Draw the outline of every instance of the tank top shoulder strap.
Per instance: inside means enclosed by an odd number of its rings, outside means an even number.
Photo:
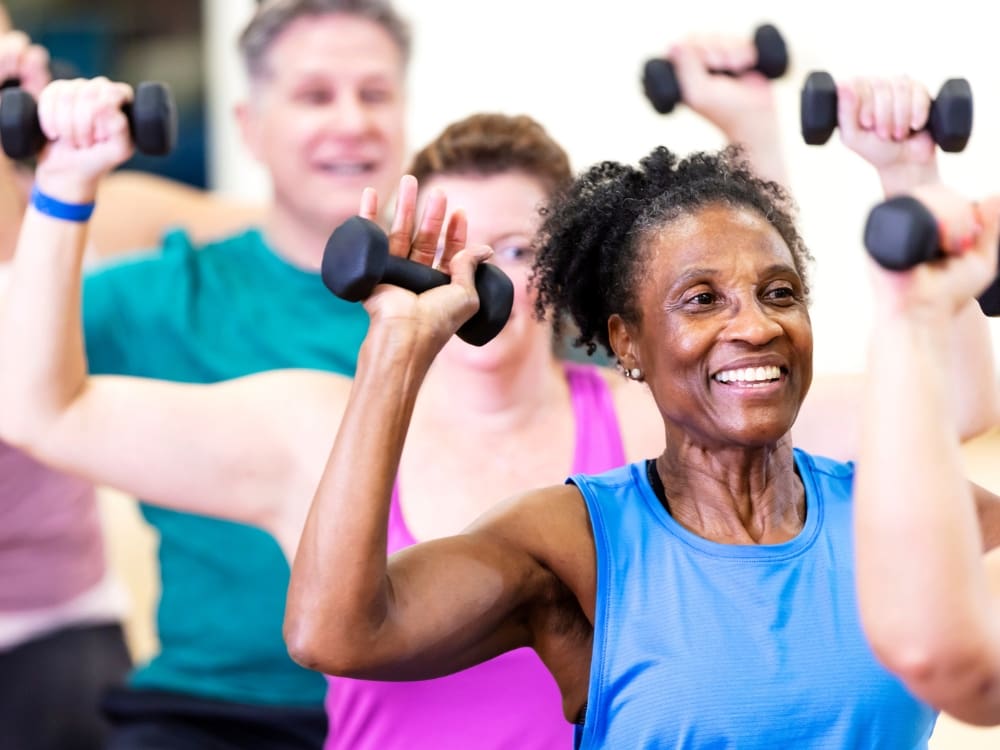
[[[618,420],[610,390],[600,370],[597,366],[566,362],[564,366],[570,390],[576,428],[576,443],[572,473],[599,473],[625,464],[625,454]]]

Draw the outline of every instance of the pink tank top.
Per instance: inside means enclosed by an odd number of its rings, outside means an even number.
[[[524,647],[458,673],[433,680],[404,682],[383,682],[330,678],[326,701],[330,727],[324,750],[570,750],[573,745],[573,726],[563,717],[561,695],[553,678],[533,650]],[[598,368],[566,362],[565,366],[576,424],[576,440],[572,472],[598,473],[625,464],[624,450],[610,392]],[[403,520],[397,485],[393,492],[388,531],[389,554],[416,543]]]
[[[98,583],[105,574],[105,560],[98,512],[93,490],[88,484],[45,468],[20,452],[0,441],[0,613],[22,612],[63,604]]]

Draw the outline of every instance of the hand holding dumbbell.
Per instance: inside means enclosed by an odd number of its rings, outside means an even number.
[[[949,79],[942,87],[931,106],[926,128],[937,145],[946,152],[959,152],[965,148],[971,133],[973,116],[971,87],[966,79]],[[838,124],[838,99],[837,86],[830,74],[823,72],[813,72],[807,78],[801,93],[801,131],[806,144],[821,145],[828,141]]]
[[[390,254],[387,237],[378,225],[357,215],[341,224],[328,239],[322,262],[321,273],[324,284],[337,296],[348,301],[360,301],[368,297],[377,284],[388,283],[419,293],[450,283],[449,276],[429,266]],[[513,304],[513,283],[496,265],[482,263],[476,268],[475,283],[480,302],[479,310],[458,330],[457,335],[470,344],[481,346],[496,336],[507,322]]]
[[[883,267],[890,270],[901,271],[912,269],[919,264],[944,257],[941,247],[938,222],[932,213],[918,200],[910,196],[898,196],[878,205],[869,213],[864,232],[864,243],[870,255]],[[1000,267],[997,277],[986,291],[977,298],[985,315],[1000,316]]]
[[[176,141],[177,119],[175,106],[169,89],[163,83],[145,82],[136,87],[134,100],[122,108],[128,117],[131,134],[136,147],[140,152],[151,155],[166,155],[171,151]],[[22,89],[14,88],[4,91],[0,99],[0,141],[6,154],[12,159],[25,159],[37,155],[47,143],[47,139],[40,126],[35,98]]]
[[[712,69],[713,73],[735,77],[751,71],[758,72],[771,79],[781,77],[786,72],[788,65],[787,47],[778,30],[773,25],[762,25],[756,29],[754,36],[754,44],[757,54],[756,65],[742,70]],[[683,97],[674,64],[669,60],[654,57],[645,63],[642,80],[645,94],[657,111],[662,114],[669,113]]]
[[[49,54],[45,48],[32,42],[24,32],[16,30],[7,30],[0,28],[0,90],[16,87],[22,87],[36,94],[51,80]]]

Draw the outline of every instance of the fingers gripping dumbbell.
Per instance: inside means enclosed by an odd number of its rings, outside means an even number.
[[[378,225],[361,217],[352,217],[338,227],[328,240],[322,261],[321,274],[326,287],[337,296],[348,301],[360,301],[368,297],[376,285],[383,283],[393,284],[417,293],[448,284],[451,277],[433,268],[389,253],[387,236]],[[513,301],[513,283],[496,265],[480,263],[475,271],[475,284],[480,302],[479,310],[457,331],[457,335],[470,344],[481,346],[496,336],[508,321]]]
[[[136,147],[141,153],[157,156],[167,155],[173,148],[176,140],[177,124],[176,108],[171,93],[164,83],[147,82],[137,85],[134,100],[122,107],[128,118],[131,134]],[[6,155],[13,159],[25,159],[37,155],[48,142],[39,124],[36,101],[29,93],[19,88],[11,88],[3,91],[0,97],[0,142]]]
[[[673,62],[665,59],[655,58],[647,61],[644,66],[642,81],[645,94],[658,113],[667,114],[683,99]],[[773,25],[762,25],[755,30],[754,41],[758,57],[756,65],[752,69],[741,71],[717,70],[710,71],[717,74],[736,76],[752,71],[756,71],[771,79],[779,78],[786,72],[788,65],[788,57],[787,48],[781,35]]]
[[[909,196],[900,196],[881,203],[872,210],[867,220],[864,233],[864,243],[870,255],[884,268],[897,271],[908,270],[921,263],[944,257],[940,247],[938,224],[931,212],[919,201]],[[997,276],[991,286],[977,299],[985,315],[996,317],[1000,315],[1000,267]]]
[[[950,79],[944,83],[932,104],[926,127],[936,144],[945,152],[958,152],[964,150],[971,134],[973,116],[971,87],[966,79]],[[806,144],[821,145],[827,142],[837,126],[838,116],[838,98],[836,84],[830,74],[823,72],[813,72],[807,78],[801,93],[801,131]]]

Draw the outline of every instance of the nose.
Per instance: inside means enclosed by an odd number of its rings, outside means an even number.
[[[726,330],[727,337],[731,340],[744,342],[756,346],[766,345],[783,334],[784,330],[771,311],[754,297],[740,300],[735,306]]]
[[[371,121],[369,109],[361,98],[358,92],[343,92],[336,99],[332,105],[330,115],[330,122],[339,134],[344,135],[358,136],[363,134],[368,130]]]

